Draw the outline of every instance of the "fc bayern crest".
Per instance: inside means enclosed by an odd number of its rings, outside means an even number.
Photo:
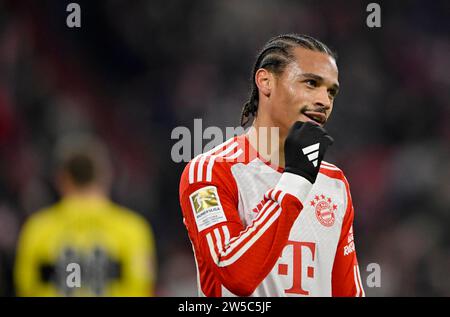
[[[318,220],[322,225],[326,227],[330,227],[334,224],[335,220],[335,213],[337,210],[337,204],[334,204],[330,197],[326,197],[323,193],[322,195],[315,195],[314,199],[310,201],[311,206],[315,208],[315,213]]]

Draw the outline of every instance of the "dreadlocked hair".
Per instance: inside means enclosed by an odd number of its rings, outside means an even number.
[[[255,117],[258,110],[259,101],[258,88],[255,81],[255,75],[259,68],[263,68],[277,75],[281,74],[289,63],[294,60],[294,55],[292,53],[292,49],[296,47],[302,47],[314,51],[326,53],[336,60],[337,58],[336,54],[329,49],[324,43],[310,36],[297,34],[283,34],[275,37],[269,40],[258,54],[253,67],[251,78],[251,91],[249,99],[244,105],[241,114],[240,124],[243,128],[249,121],[251,116]]]

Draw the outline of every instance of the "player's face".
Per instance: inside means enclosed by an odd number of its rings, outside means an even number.
[[[282,74],[276,76],[274,86],[269,97],[271,106],[270,109],[272,118],[275,124],[279,126],[281,131],[288,131],[295,121],[313,121],[323,126],[327,121],[333,109],[333,102],[338,90],[338,70],[335,60],[330,56],[324,53],[312,51],[302,48],[295,48],[293,52],[295,57],[294,61],[287,65]]]

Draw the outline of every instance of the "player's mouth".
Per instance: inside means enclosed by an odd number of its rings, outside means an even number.
[[[326,115],[325,113],[317,111],[302,111],[302,114],[310,120],[307,121],[311,121],[320,125],[321,126],[323,126],[327,120]]]

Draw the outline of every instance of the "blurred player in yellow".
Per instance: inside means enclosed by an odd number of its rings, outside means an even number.
[[[20,235],[14,272],[17,296],[152,296],[154,291],[155,265],[155,249],[152,231],[148,223],[136,213],[112,202],[108,197],[108,193],[111,181],[111,169],[106,150],[103,145],[91,138],[80,137],[67,140],[58,147],[57,186],[62,198],[59,202],[32,215],[25,224]],[[79,283],[69,283],[72,278],[76,280],[77,271],[68,263],[76,263],[79,268]]]

